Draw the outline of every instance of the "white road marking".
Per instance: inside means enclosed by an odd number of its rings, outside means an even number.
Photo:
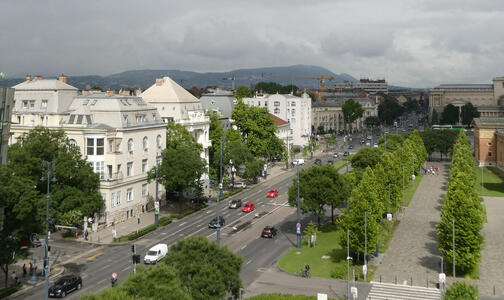
[[[241,250],[245,249],[247,246],[248,245],[245,245],[241,247]]]
[[[180,224],[177,226],[180,227],[186,224],[188,222],[184,222]]]
[[[247,265],[251,263],[252,261],[253,260],[249,260],[246,264]]]
[[[96,284],[99,285],[103,282],[107,280],[107,278],[101,280]]]
[[[130,267],[130,266],[128,266],[122,270],[122,272],[126,271],[131,268]]]

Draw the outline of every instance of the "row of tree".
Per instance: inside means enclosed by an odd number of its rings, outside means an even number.
[[[446,130],[448,129],[440,130],[431,130],[429,126],[425,130],[420,133],[427,152],[430,160],[432,154],[436,152],[440,153],[442,160],[443,155],[447,157],[452,151],[456,139],[459,132],[455,130]]]
[[[350,251],[352,255],[358,261],[365,251],[365,222],[367,222],[367,254],[372,253],[377,245],[380,225],[387,213],[394,214],[401,203],[403,188],[408,182],[412,174],[416,174],[428,156],[419,133],[414,130],[394,151],[387,146],[387,152],[381,149],[371,150],[361,150],[369,153],[372,157],[368,162],[364,162],[364,155],[359,159],[355,159],[352,165],[358,168],[364,168],[361,179],[353,190],[348,201],[348,206],[338,220],[342,246],[346,247],[347,241],[347,230],[350,230]]]
[[[436,225],[438,237],[438,246],[440,251],[444,256],[448,262],[452,262],[453,252],[453,225],[455,230],[455,260],[456,268],[466,273],[476,267],[480,259],[484,241],[481,231],[486,220],[486,214],[484,206],[482,204],[482,198],[476,193],[474,185],[476,175],[474,171],[475,162],[467,136],[461,131],[454,144],[449,180],[447,186],[447,192],[445,196],[441,211],[441,221]]]
[[[138,267],[136,274],[132,274],[117,287],[108,288],[98,294],[88,294],[80,298],[86,300],[102,300],[165,299],[192,299],[196,300],[217,299],[223,299],[232,296],[237,300],[242,284],[239,274],[243,259],[226,248],[222,247],[213,242],[208,241],[204,236],[193,236],[179,241],[170,247],[170,250],[164,259],[157,265],[146,268]]]
[[[449,104],[445,106],[442,113],[440,118],[438,114],[434,109],[432,116],[432,124],[439,124],[437,123],[446,124],[450,124],[452,125],[460,123],[467,126],[470,126],[474,118],[481,116],[477,109],[469,102],[464,105],[460,108],[453,105],[454,104]]]

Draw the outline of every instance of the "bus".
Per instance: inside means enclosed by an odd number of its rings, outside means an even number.
[[[434,130],[464,130],[464,132],[467,128],[467,126],[463,125],[432,125],[431,129]]]

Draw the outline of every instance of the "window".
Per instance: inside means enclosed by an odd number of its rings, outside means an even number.
[[[24,100],[22,101],[23,109],[28,109],[29,105],[27,104],[29,103],[28,100]]]
[[[94,163],[94,172],[100,175],[100,179],[104,179],[104,161],[99,161]]]
[[[75,124],[82,124],[83,116],[84,115],[78,115],[77,119],[77,123]]]
[[[31,100],[29,101],[30,107],[32,110],[35,106],[35,100]]]
[[[492,144],[492,142],[488,142],[488,146],[491,146]]]
[[[293,102],[291,102],[291,106],[294,107],[296,106],[296,104],[293,100]]]
[[[142,145],[144,150],[147,151],[148,149],[148,139],[146,136],[143,138]]]
[[[132,188],[128,188],[130,189],[127,189],[126,197],[126,201],[129,202],[131,202],[133,199],[133,193]]]
[[[136,115],[136,120],[137,124],[147,123],[146,122],[146,115]]]
[[[280,113],[280,109],[277,107],[275,108],[274,109],[274,114],[279,114]]]
[[[41,109],[46,109],[48,104],[48,100],[42,100],[41,103]]]
[[[149,160],[146,159],[142,160],[142,173],[148,172],[147,171],[148,167],[148,161]]]
[[[108,152],[111,153],[113,152],[113,139],[108,139]]]
[[[129,162],[128,164],[127,162],[127,175],[128,177],[133,176],[133,162]]]
[[[115,193],[111,193],[111,207],[114,207],[115,205]]]
[[[264,106],[268,106],[268,101],[265,101],[264,104]]]
[[[128,141],[127,145],[128,149],[128,152],[133,152],[133,146],[134,148],[133,139],[130,138]]]
[[[147,184],[142,184],[142,196],[144,197],[148,195]]]
[[[158,148],[162,148],[162,139],[161,135],[158,135],[156,139],[156,143]]]
[[[117,192],[116,201],[116,205],[120,205],[121,203],[121,193],[119,192]]]
[[[96,141],[96,155],[104,155],[104,139],[102,138],[97,138]]]
[[[296,110],[295,109],[291,109],[291,115],[294,116],[295,116],[295,115]]]
[[[488,152],[488,156],[491,157],[492,157],[492,152]]]
[[[157,122],[157,116],[154,112],[152,115],[154,123],[155,122]]]
[[[71,114],[73,115],[70,115],[69,122],[69,124],[73,124],[75,119],[75,115]]]
[[[278,101],[274,101],[274,106],[276,107],[280,106],[280,102]]]
[[[129,119],[128,115],[123,115],[124,121],[126,124],[126,126],[129,126]]]
[[[295,118],[291,118],[290,123],[295,124],[296,120]]]
[[[86,141],[87,139],[87,148],[86,146],[87,151],[87,155],[94,155],[94,143],[95,139],[91,138],[87,138]]]
[[[261,106],[261,101],[258,101],[258,106]]]

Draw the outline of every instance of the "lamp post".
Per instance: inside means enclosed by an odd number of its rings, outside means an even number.
[[[216,227],[217,230],[216,235],[216,241],[219,246],[220,244],[220,235],[221,231],[220,224],[220,195],[222,192],[222,187],[223,189],[222,182],[222,137],[221,135],[220,144],[220,162],[219,181],[218,189],[219,189],[217,196],[217,203],[216,207],[217,213],[216,222],[217,220]]]
[[[159,153],[156,153],[156,158],[155,177],[155,206],[154,204],[155,210],[155,215],[154,223],[155,227],[158,227],[159,221],[159,202],[158,193],[159,187],[158,189],[159,175],[159,160],[161,156],[160,157]]]
[[[452,248],[453,256],[453,275],[454,279],[456,278],[455,261],[455,221],[456,220],[452,219],[452,236],[453,250]]]
[[[483,193],[484,189],[484,180],[483,173],[484,175],[483,168],[482,166],[481,169],[481,195],[483,198],[484,191]]]
[[[301,219],[300,210],[300,181],[299,168],[299,164],[297,164],[297,224],[300,224],[300,217]],[[296,229],[297,235],[297,249],[301,249],[301,233],[300,228],[297,227]]]
[[[350,299],[350,268],[349,263],[352,258],[350,257],[349,252],[349,234],[350,230],[348,228],[347,231],[347,299]]]
[[[43,166],[42,169],[42,174],[41,181],[47,180],[46,206],[46,223],[45,246],[44,271],[45,279],[45,299],[48,300],[49,282],[49,271],[50,273],[49,264],[49,212],[50,190],[50,182],[56,182],[55,171],[55,160],[51,161],[53,162],[42,161]],[[51,172],[52,174],[52,180],[51,177]]]
[[[391,185],[392,185],[394,184],[390,183],[388,185],[388,213],[391,214]],[[390,224],[391,220],[389,220],[388,223],[388,230],[390,234]],[[388,219],[388,216],[387,217]]]
[[[364,273],[364,281],[366,281],[367,269],[367,211],[365,211],[365,244],[364,261],[364,265],[366,269],[366,271]]]

